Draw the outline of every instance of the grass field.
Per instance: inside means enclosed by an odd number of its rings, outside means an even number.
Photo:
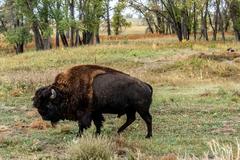
[[[186,155],[199,157],[208,156],[220,156],[210,152],[208,143],[214,140],[222,144],[231,144],[233,148],[233,154],[237,153],[237,141],[240,137],[240,85],[239,81],[240,75],[240,58],[226,59],[217,57],[225,54],[228,47],[232,47],[240,51],[240,44],[230,41],[225,43],[221,42],[187,42],[179,43],[175,38],[169,37],[152,38],[137,40],[104,41],[101,45],[83,47],[71,49],[60,49],[41,52],[28,52],[19,56],[2,55],[0,59],[0,159],[70,159],[76,154],[88,143],[92,143],[96,146],[106,146],[108,141],[112,151],[108,154],[114,154],[115,159],[176,159],[176,155],[181,159],[187,159]],[[62,121],[56,128],[51,128],[49,124],[42,122],[40,117],[32,107],[31,98],[37,87],[51,83],[57,73],[77,64],[95,64],[113,67],[152,84],[154,91],[154,96],[151,111],[153,118],[153,138],[149,140],[144,138],[146,133],[146,126],[142,119],[138,116],[136,121],[120,136],[116,134],[118,127],[125,121],[125,117],[119,119],[112,115],[107,114],[102,133],[105,137],[100,138],[99,142],[94,140],[84,141],[84,136],[79,143],[79,148],[72,144],[76,142],[77,122]],[[197,57],[201,52],[207,55],[214,53],[214,59]],[[91,127],[87,132],[87,139],[94,133],[95,128]],[[74,152],[69,152],[72,148]]]

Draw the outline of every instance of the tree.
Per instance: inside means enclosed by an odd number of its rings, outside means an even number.
[[[71,18],[70,22],[71,26],[70,24],[71,31],[70,34],[71,32],[70,41],[71,47],[75,46],[74,45],[74,41],[75,27],[75,13],[74,15],[75,1],[73,0],[69,0],[70,15],[70,20]]]
[[[208,29],[207,16],[209,11],[208,10],[209,0],[206,0],[202,8],[201,9],[201,35],[199,39],[201,39],[203,35],[203,38],[204,36],[207,42],[209,40],[208,35]]]
[[[32,41],[32,36],[29,32],[29,29],[25,27],[18,27],[14,29],[9,29],[5,34],[7,41],[14,45],[15,51],[16,49],[16,54],[23,53],[24,51],[24,44],[28,44],[27,43]]]
[[[7,41],[11,44],[14,45],[15,51],[16,49],[16,54],[23,53],[24,51],[24,45],[31,41],[32,39],[32,35],[30,34],[28,26],[25,23],[24,25],[24,20],[23,16],[19,11],[19,9],[15,2],[12,0],[8,0],[10,1],[5,1],[5,2],[1,8],[0,13],[0,21],[2,25],[0,26],[0,30],[4,35],[5,36]]]
[[[233,24],[234,32],[235,32],[235,36],[237,41],[240,41],[240,1],[238,0],[232,0],[230,4],[230,16],[232,20]]]
[[[82,0],[82,8],[80,9],[83,13],[83,18],[82,22],[83,28],[83,44],[89,44],[100,43],[99,32],[100,25],[100,21],[104,14],[104,0]]]
[[[118,2],[118,3],[114,9],[114,14],[112,20],[112,24],[114,31],[115,34],[118,35],[122,32],[122,28],[125,27],[130,27],[131,25],[131,23],[127,22],[127,21],[122,14],[123,11],[126,7],[126,3],[125,1],[122,1]]]
[[[147,32],[149,31],[150,33],[154,33],[154,29],[153,26],[157,27],[156,26],[158,25],[155,25],[154,18],[154,17],[151,12],[153,12],[148,7],[143,5],[142,3],[141,3],[133,0],[129,1],[129,6],[131,7],[140,13],[139,18],[140,20],[142,16],[144,17],[146,22],[147,22],[148,28],[147,27]]]
[[[56,28],[56,45],[58,48],[60,44],[59,41],[59,36],[60,36],[62,43],[64,47],[68,47],[69,46],[67,38],[67,34],[66,36],[65,31],[69,29],[70,26],[68,16],[67,17],[68,9],[68,2],[67,4],[66,0],[51,0],[51,4],[50,2],[49,7],[50,8],[49,13],[51,17],[55,22]]]
[[[109,35],[111,35],[111,26],[110,11],[110,0],[105,0],[106,14],[107,29],[108,36]]]

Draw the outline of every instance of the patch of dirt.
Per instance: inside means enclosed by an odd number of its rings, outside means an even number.
[[[10,131],[9,127],[8,127],[4,125],[0,125],[0,133],[3,132],[5,132]]]
[[[176,155],[172,153],[173,154],[169,154],[162,157],[161,158],[160,160],[177,160],[178,159]]]
[[[36,117],[38,114],[37,110],[34,110],[26,112],[26,116],[29,118]]]
[[[222,128],[219,128],[212,131],[212,133],[222,133],[226,135],[230,135],[236,132],[236,129],[233,128],[233,123],[229,121],[225,121],[227,122],[224,122],[224,124]]]
[[[15,88],[17,89],[12,90],[10,94],[10,95],[14,97],[18,97],[22,95],[23,94],[23,90],[19,88]]]
[[[200,97],[209,97],[215,95],[209,91],[206,92],[201,94],[200,93]]]
[[[51,126],[50,124],[46,122],[41,119],[35,119],[34,121],[29,124],[27,124],[20,122],[18,122],[13,126],[17,129],[22,129],[20,130],[29,129],[33,129],[44,130],[51,127]]]
[[[36,119],[36,120],[32,122],[29,126],[31,128],[35,129],[44,130],[51,127],[51,125],[50,124],[46,122],[41,119]]]

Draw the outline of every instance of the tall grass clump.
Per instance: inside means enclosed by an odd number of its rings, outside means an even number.
[[[179,160],[239,160],[240,158],[240,145],[237,139],[236,142],[236,146],[235,144],[234,148],[232,144],[222,144],[218,142],[220,141],[213,140],[208,143],[209,149],[209,150],[203,157],[199,158],[193,155],[186,155],[183,157],[179,156],[178,159]]]
[[[114,155],[113,148],[113,144],[109,138],[101,136],[95,137],[91,135],[87,134],[88,135],[84,135],[76,141],[71,144],[70,145],[68,149],[68,158],[66,159],[75,160],[111,160]]]

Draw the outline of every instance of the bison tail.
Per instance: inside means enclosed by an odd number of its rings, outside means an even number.
[[[151,85],[147,83],[144,83],[149,87],[151,95],[152,97],[153,94],[153,89]]]

